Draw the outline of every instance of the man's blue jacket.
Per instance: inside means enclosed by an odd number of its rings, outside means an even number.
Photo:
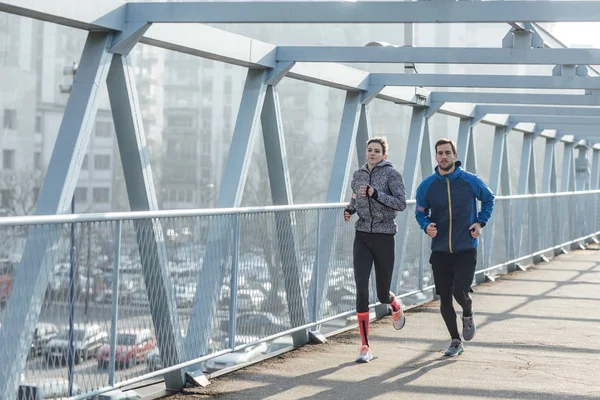
[[[436,166],[435,173],[424,180],[418,187],[416,197],[416,219],[423,231],[432,222],[436,224],[437,234],[432,241],[431,250],[449,253],[455,253],[476,248],[478,244],[478,239],[472,237],[469,228],[473,223],[478,222],[484,227],[491,216],[494,206],[495,196],[485,183],[476,175],[468,172],[460,167],[461,163],[457,160],[455,171],[447,175],[441,175]],[[478,213],[476,199],[481,201],[481,209]]]

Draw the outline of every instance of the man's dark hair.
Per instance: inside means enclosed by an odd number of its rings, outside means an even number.
[[[450,144],[453,152],[456,156],[457,152],[455,143],[451,139],[445,138],[440,138],[435,144],[435,151],[437,155],[437,150],[438,146],[448,144]]]

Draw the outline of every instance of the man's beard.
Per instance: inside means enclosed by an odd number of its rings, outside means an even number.
[[[440,164],[439,168],[444,171],[446,172],[452,169],[455,165],[455,164],[456,163],[453,162],[449,163],[447,167],[442,167]]]

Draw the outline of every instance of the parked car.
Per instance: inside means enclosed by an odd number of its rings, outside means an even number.
[[[75,324],[73,329],[74,353],[74,360],[76,365],[87,359],[94,356],[102,345],[108,341],[108,334],[104,331],[102,331],[99,325],[95,325]],[[60,365],[67,360],[69,348],[69,327],[64,327],[55,338],[49,341],[43,349],[43,356],[48,364]]]
[[[156,339],[149,329],[140,329],[138,330],[127,330],[118,332],[116,339],[115,364],[120,367],[133,367],[139,362],[143,362],[146,358],[148,354],[154,350],[156,346]],[[110,361],[110,356],[111,344],[105,344],[98,350],[97,359],[99,368],[106,368]]]
[[[46,323],[38,323],[35,329],[31,346],[30,356],[35,357],[42,354],[43,349],[47,344],[48,342],[56,337],[58,333],[58,328],[54,324]]]

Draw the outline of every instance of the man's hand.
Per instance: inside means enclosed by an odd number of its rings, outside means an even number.
[[[363,197],[371,197],[373,194],[375,189],[371,186],[369,185],[365,185],[367,186],[361,186],[360,189],[360,195]]]
[[[469,229],[473,238],[476,238],[480,236],[482,228],[481,224],[478,222],[476,222],[470,226]]]
[[[437,231],[436,224],[434,223],[430,223],[426,228],[426,232],[429,237],[433,238],[437,235]]]

